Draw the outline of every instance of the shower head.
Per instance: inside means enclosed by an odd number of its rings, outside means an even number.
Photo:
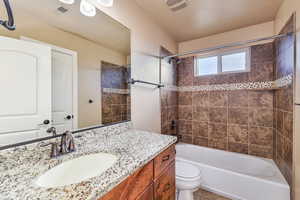
[[[176,64],[180,64],[182,60],[180,58],[174,57],[173,58],[169,58],[168,61],[169,64],[173,63]]]

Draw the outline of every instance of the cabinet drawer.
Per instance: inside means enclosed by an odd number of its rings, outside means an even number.
[[[153,166],[153,161],[151,161],[145,166],[141,169],[140,169],[117,186],[107,194],[103,197],[99,199],[102,200],[136,200],[138,196],[140,196],[146,189],[146,188],[152,184],[154,167]]]
[[[154,192],[155,200],[175,200],[175,194],[176,190],[175,179],[175,162],[173,162],[168,168],[164,170],[161,174],[156,180],[154,184]]]
[[[175,145],[173,145],[167,149],[157,156],[154,160],[154,177],[155,179],[159,177],[162,172],[165,169],[173,162],[174,162],[175,158]]]

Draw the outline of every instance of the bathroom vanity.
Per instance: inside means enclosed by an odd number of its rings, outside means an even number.
[[[175,146],[173,145],[161,153],[143,167],[137,170],[134,174],[130,176],[111,191],[99,200],[121,200],[125,199],[130,200],[175,200]]]
[[[56,158],[50,158],[50,146],[44,146],[40,143],[36,143],[0,151],[0,189],[1,187],[0,199],[15,200],[20,200],[27,199],[36,200],[40,199],[47,200],[56,200],[60,199],[77,200],[131,200],[135,199],[144,200],[175,200],[175,152],[174,143],[177,141],[175,137],[148,132],[132,129],[131,121],[114,125],[74,134],[76,151]],[[66,178],[78,177],[82,177],[82,174],[95,168],[85,160],[77,165],[73,165],[65,172],[63,177],[59,176],[53,181],[54,176],[50,176],[42,182],[43,186],[38,181],[52,169],[55,176],[55,168],[65,165],[78,159],[97,154],[106,154],[113,155],[117,158],[113,165],[95,176],[75,181],[71,184],[65,184]],[[95,163],[101,168],[105,164],[105,160]],[[80,170],[77,169],[80,164]]]

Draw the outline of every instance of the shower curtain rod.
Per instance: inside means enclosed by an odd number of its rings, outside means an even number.
[[[255,42],[259,42],[261,41],[275,39],[287,36],[293,34],[293,32],[288,32],[290,33],[276,35],[268,37],[265,37],[257,39],[244,41],[232,43],[229,43],[227,44],[214,47],[191,51],[183,53],[166,56],[160,57],[163,59],[167,58],[168,59],[174,58],[179,56],[183,56],[192,54],[196,54],[210,52],[216,50],[233,47],[240,46],[247,44],[253,43]]]

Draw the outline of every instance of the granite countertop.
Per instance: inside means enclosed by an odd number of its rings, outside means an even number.
[[[11,149],[0,151],[0,199],[5,200],[97,200],[149,161],[176,141],[175,137],[142,131],[131,129],[131,122],[120,124],[75,134],[75,143],[77,148],[76,152],[61,156],[57,158],[50,159],[50,146],[40,147],[42,143],[37,143]],[[56,188],[43,188],[34,184],[34,181],[41,175],[53,167],[65,161],[85,155],[97,153],[100,152],[115,154],[118,158],[117,162],[100,176],[94,177],[80,183]]]

